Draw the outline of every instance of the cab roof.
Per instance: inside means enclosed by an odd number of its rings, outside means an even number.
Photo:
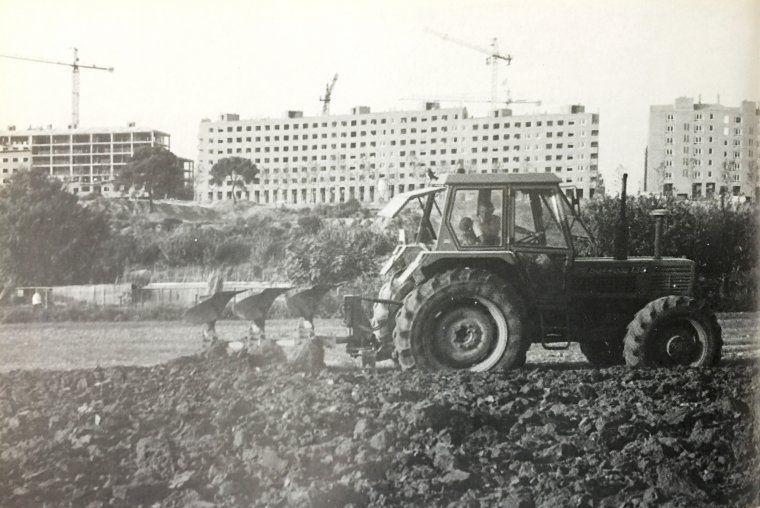
[[[510,184],[547,184],[555,185],[561,183],[562,179],[551,173],[529,173],[509,174],[505,173],[473,174],[450,173],[442,176],[440,183],[446,185],[487,185]]]

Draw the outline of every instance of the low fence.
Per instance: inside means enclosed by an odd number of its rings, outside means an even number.
[[[17,288],[16,297],[25,303],[31,304],[35,291],[40,294],[44,306],[77,302],[86,303],[102,306],[111,305],[120,306],[130,304],[133,300],[133,285],[126,283],[120,284],[104,284],[65,286],[42,287],[27,287]]]
[[[208,295],[208,285],[204,282],[167,282],[165,283],[152,283],[139,287],[129,283],[42,287],[20,287],[16,289],[16,301],[31,305],[35,291],[41,295],[43,306],[82,303],[99,306],[155,305],[189,307],[197,303]],[[226,281],[223,286],[223,290],[260,290],[274,286],[287,286],[287,283],[236,281]],[[235,297],[245,298],[247,294],[242,294]]]
[[[204,282],[168,282],[164,283],[151,283],[134,291],[133,299],[134,303],[141,305],[151,304],[187,307],[191,306],[208,296],[208,285]],[[262,290],[268,287],[277,286],[287,286],[287,283],[232,281],[224,281],[223,290],[227,291]],[[246,294],[236,295],[233,301],[240,297],[245,298]]]

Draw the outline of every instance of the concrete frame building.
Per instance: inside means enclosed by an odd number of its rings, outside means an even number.
[[[29,168],[42,170],[50,175],[63,181],[69,191],[75,194],[100,193],[108,197],[118,196],[122,194],[114,188],[113,182],[121,167],[125,165],[139,148],[159,146],[170,150],[170,135],[154,129],[139,128],[130,123],[126,128],[53,129],[52,127],[18,131],[12,126],[5,130],[0,130],[0,145],[8,146],[10,150],[25,151],[31,154]],[[184,159],[183,163],[186,173],[193,173],[192,161]]]
[[[671,105],[651,105],[644,186],[645,192],[693,198],[717,196],[721,194],[754,196],[758,186],[758,121],[760,113],[755,102],[743,101],[739,107],[729,107],[718,104],[704,104],[687,97],[680,97]]]
[[[555,114],[513,115],[510,109],[497,110],[490,117],[470,117],[466,108],[440,108],[438,103],[427,103],[422,110],[371,113],[369,107],[355,107],[351,114],[305,117],[298,111],[289,111],[285,117],[241,120],[237,114],[223,114],[218,121],[202,120],[199,129],[199,150],[197,162],[196,196],[204,203],[232,199],[231,183],[217,187],[208,183],[208,173],[215,162],[223,158],[236,156],[250,159],[260,169],[259,180],[236,191],[236,197],[267,205],[304,205],[343,202],[353,198],[368,204],[384,203],[396,193],[429,184],[428,171],[438,175],[461,170],[480,173],[503,172],[553,172],[569,185],[574,185],[581,197],[592,197],[598,180],[598,114],[585,113],[584,106],[570,106]]]
[[[11,176],[19,171],[27,170],[30,166],[31,162],[31,152],[25,148],[18,148],[3,144],[0,144],[0,187],[7,184]]]

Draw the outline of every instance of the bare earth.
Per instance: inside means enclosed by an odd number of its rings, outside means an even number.
[[[725,339],[724,360],[719,367],[696,369],[592,369],[575,346],[563,352],[531,348],[528,367],[507,372],[467,373],[359,369],[337,346],[326,353],[327,370],[306,374],[290,366],[262,361],[263,354],[229,355],[217,347],[203,349],[198,327],[175,322],[131,323],[73,323],[0,326],[0,408],[0,506],[156,506],[161,508],[264,506],[516,506],[551,508],[558,506],[646,508],[656,506],[702,508],[760,506],[760,441],[756,427],[760,419],[760,340],[756,314],[721,315]],[[293,354],[296,320],[271,322],[267,332]],[[227,321],[217,327],[223,340],[242,337],[245,324]],[[338,319],[316,322],[320,335],[346,333]]]
[[[155,365],[181,356],[196,353],[203,348],[200,327],[179,322],[111,322],[77,323],[71,322],[0,325],[0,372],[22,369],[64,370],[122,365],[146,366]],[[729,361],[750,358],[760,358],[760,325],[757,313],[733,313],[719,315],[725,344],[722,357]],[[578,364],[586,362],[577,345],[573,344],[568,350],[549,351],[536,344],[529,350],[528,359],[529,364],[556,363]],[[297,320],[273,320],[268,322],[267,335],[273,338],[291,355],[297,344]],[[216,329],[223,340],[233,340],[245,336],[246,323],[238,321],[219,322]],[[343,336],[347,332],[340,319],[316,320],[316,331],[321,335]],[[342,345],[327,351],[326,361],[328,365],[358,365],[357,361],[344,354]]]

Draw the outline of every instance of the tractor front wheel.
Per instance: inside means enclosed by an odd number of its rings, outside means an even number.
[[[639,311],[629,325],[624,342],[624,354],[626,363],[630,366],[662,367],[683,366],[701,367],[715,365],[719,362],[722,345],[721,328],[714,314],[708,311],[691,297],[667,296],[652,301]]]
[[[443,272],[433,277],[410,292],[396,317],[396,326],[394,330],[394,341],[400,364],[405,369],[417,366],[430,369],[484,371],[496,368],[510,369],[520,366],[525,360],[525,353],[530,345],[524,325],[524,313],[521,299],[504,281],[487,271],[466,268]]]

